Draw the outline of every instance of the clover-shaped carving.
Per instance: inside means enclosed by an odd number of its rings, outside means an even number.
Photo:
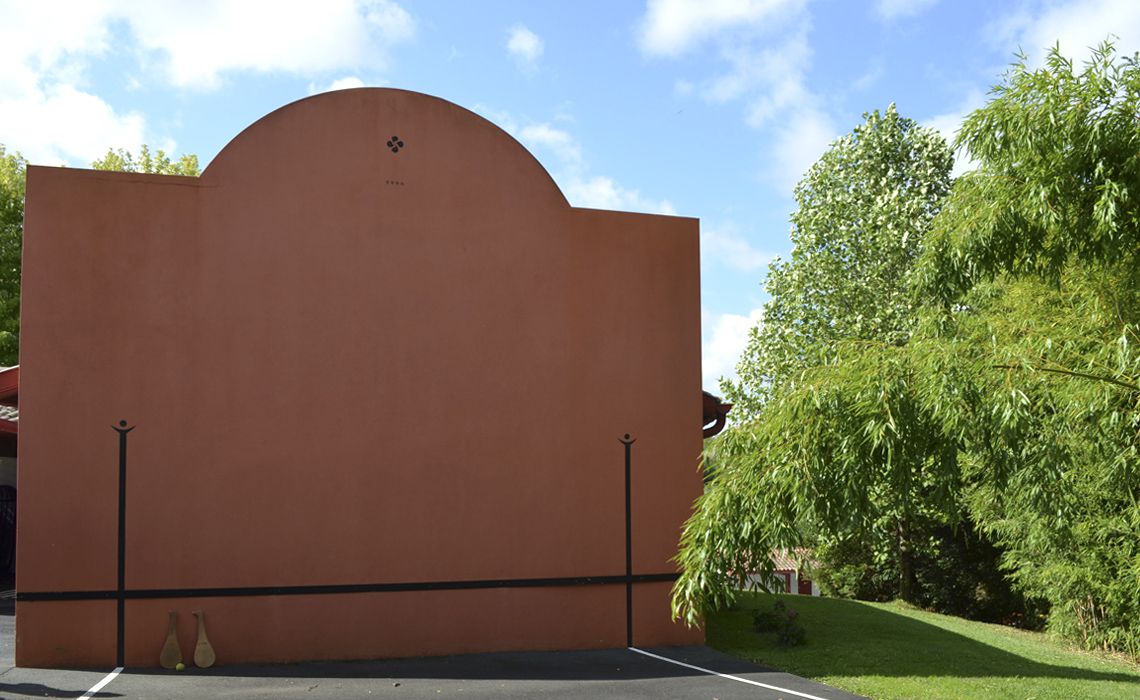
[[[387,141],[387,147],[394,153],[398,153],[400,149],[404,147],[404,142],[400,140],[398,136],[393,135],[390,140]]]

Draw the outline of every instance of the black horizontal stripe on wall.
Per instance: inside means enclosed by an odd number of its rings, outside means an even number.
[[[558,587],[649,583],[675,581],[680,574],[672,572],[668,573],[649,574],[549,578],[505,579],[325,585],[148,589],[128,589],[123,592],[125,599],[152,599],[214,597],[244,597],[426,591],[470,590],[506,588]],[[109,600],[118,599],[118,590],[92,590],[88,591],[17,591],[16,600],[20,602]]]

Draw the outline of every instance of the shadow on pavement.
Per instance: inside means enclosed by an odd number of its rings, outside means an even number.
[[[205,676],[289,678],[347,678],[430,679],[561,681],[600,681],[642,679],[660,679],[701,676],[706,674],[638,654],[623,648],[614,649],[553,652],[506,652],[419,658],[253,665],[226,665],[203,669],[189,669],[182,673]],[[728,674],[775,673],[770,669],[737,659],[708,648],[689,646],[646,650],[665,657]],[[127,670],[123,673],[145,675],[179,673],[158,669]]]
[[[86,688],[71,690],[65,690],[36,683],[18,683],[12,684],[0,682],[0,698],[22,697],[77,698],[88,692]],[[119,693],[101,691],[89,696],[93,698],[113,698],[122,697]]]

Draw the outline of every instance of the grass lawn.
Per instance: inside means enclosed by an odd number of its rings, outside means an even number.
[[[915,610],[899,603],[882,604],[827,598],[781,596],[789,607],[798,611],[807,633],[806,644],[786,649],[775,646],[773,633],[759,634],[752,630],[752,609],[770,610],[777,596],[752,592],[743,596],[735,609],[710,616],[707,627],[708,645],[730,654],[880,700],[917,698],[956,700],[966,698],[1037,700],[1079,698],[1117,700],[1140,697],[1140,665],[1076,650],[1036,633]]]

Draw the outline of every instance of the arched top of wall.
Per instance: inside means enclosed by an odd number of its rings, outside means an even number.
[[[471,111],[443,99],[411,91],[388,88],[358,88],[324,93],[290,103],[257,120],[229,142],[208,166],[202,176],[202,184],[238,188],[261,179],[333,179],[339,182],[391,187],[425,186],[435,190],[461,191],[490,198],[489,204],[524,199],[531,205],[570,206],[550,174],[527,149],[501,128]]]

